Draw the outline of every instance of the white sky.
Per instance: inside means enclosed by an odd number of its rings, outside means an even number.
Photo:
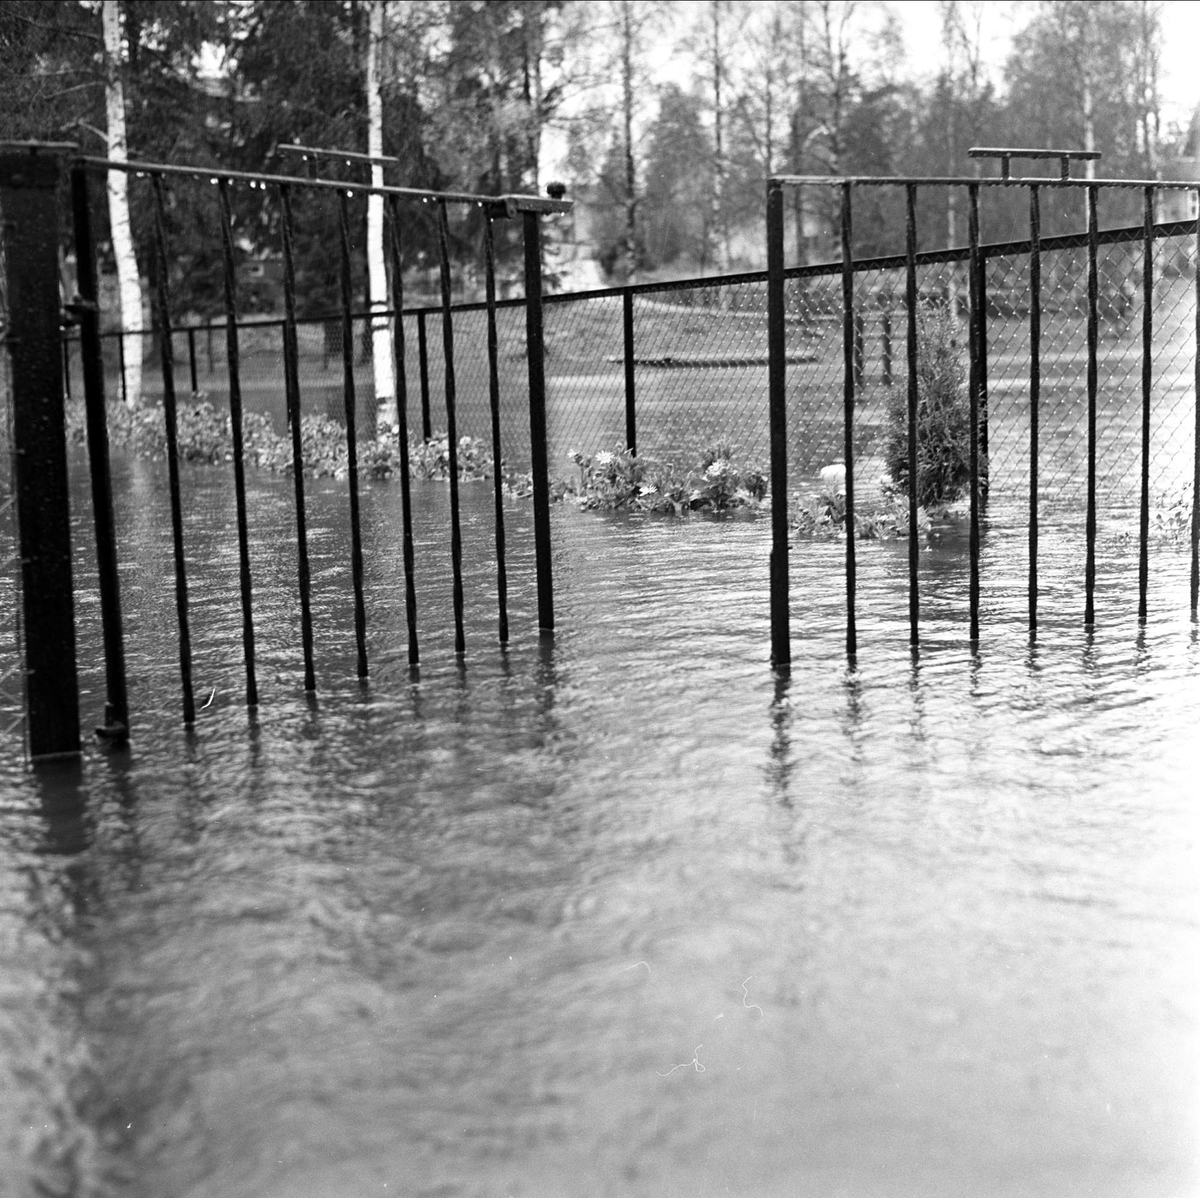
[[[1164,47],[1160,88],[1163,99],[1164,130],[1173,122],[1185,124],[1200,101],[1200,2],[1196,0],[1163,0]],[[939,69],[942,52],[942,32],[937,0],[893,0],[888,6],[900,19],[906,44],[908,72],[916,79],[932,75]],[[982,29],[985,40],[985,58],[995,83],[1001,83],[1003,67],[1010,50],[1013,33],[1030,19],[1037,0],[985,0]],[[662,41],[658,66],[661,78],[686,84],[693,66],[677,53],[673,37]],[[672,0],[677,13],[677,29],[681,32],[695,14],[688,11],[703,7],[706,0]],[[872,0],[861,0],[864,15],[883,6]],[[755,0],[765,7],[775,0]]]
[[[1193,0],[1165,0],[1162,6],[1164,37],[1161,89],[1165,129],[1172,123],[1186,124],[1200,100],[1200,4]],[[1028,0],[998,0],[985,6],[983,30],[987,43],[986,56],[996,82],[1000,82],[1002,68],[1009,52],[1013,33],[1027,21],[1036,5]],[[936,56],[941,53],[941,27],[936,0],[901,0],[892,6],[901,18],[911,66],[915,75],[926,73],[921,65],[922,47],[930,47]],[[927,69],[937,70],[935,57]]]

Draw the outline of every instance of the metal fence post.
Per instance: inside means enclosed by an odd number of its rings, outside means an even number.
[[[625,393],[625,407],[626,445],[630,453],[636,455],[636,376],[634,354],[633,293],[627,287],[623,293],[623,346]]]
[[[418,359],[422,422],[422,438],[427,443],[432,437],[430,406],[426,312],[422,310],[417,312],[418,342]]]
[[[63,387],[56,194],[60,179],[60,147],[9,144],[0,146],[0,207],[3,212],[10,327],[7,339],[10,354],[18,528],[23,581],[27,723],[29,751],[32,759],[79,753],[80,740]]]
[[[890,310],[885,308],[881,315],[882,333],[882,380],[884,385],[890,388],[893,384],[893,356],[892,333],[892,318]]]
[[[789,571],[788,566],[789,538],[787,502],[786,359],[785,302],[784,291],[784,197],[782,184],[770,179],[767,192],[768,320],[768,386],[772,531],[769,586],[770,593],[771,661],[778,668],[790,665]]]
[[[122,330],[116,333],[121,390],[122,403],[128,406],[128,397],[125,352],[124,346],[126,333]]]
[[[127,740],[129,723],[122,614],[109,456],[102,353],[99,330],[99,291],[86,169],[77,165],[70,173],[79,301],[76,307],[79,328],[97,564],[106,670],[105,726],[98,734],[114,741]]]
[[[194,395],[199,391],[198,382],[197,363],[195,337],[195,329],[188,327],[187,335],[189,358],[189,373],[191,393]]]
[[[857,652],[856,604],[856,567],[854,406],[856,398],[856,384],[861,376],[860,358],[857,352],[860,342],[859,327],[854,309],[854,289],[852,243],[852,184],[844,182],[841,186],[840,226],[842,259],[841,269],[843,310],[844,436],[845,482],[846,604],[847,612],[846,635],[846,653],[852,664]]]
[[[530,400],[531,459],[539,622],[539,629],[552,633],[554,626],[548,467],[544,363],[544,336],[542,302],[541,253],[539,216],[536,211],[523,211],[527,354]]]

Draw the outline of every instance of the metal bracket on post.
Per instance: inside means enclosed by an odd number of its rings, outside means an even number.
[[[27,725],[29,754],[35,760],[80,753],[80,733],[61,345],[61,304],[58,265],[58,193],[65,151],[76,147],[33,143],[0,143],[0,205],[3,209],[10,325],[8,340],[11,365],[17,516],[23,571]]]

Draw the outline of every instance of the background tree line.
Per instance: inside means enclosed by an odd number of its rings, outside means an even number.
[[[101,155],[109,146],[113,81],[121,83],[130,157],[274,172],[305,169],[276,150],[284,142],[367,150],[369,65],[375,52],[383,152],[400,160],[386,178],[409,185],[494,193],[540,189],[549,149],[559,149],[569,191],[581,204],[572,227],[610,277],[623,280],[659,270],[718,272],[760,265],[765,178],[770,174],[971,174],[971,144],[1048,145],[1102,150],[1104,174],[1152,177],[1183,131],[1162,128],[1158,85],[1162,6],[1147,0],[1052,0],[1029,6],[998,86],[983,67],[982,3],[941,0],[941,46],[929,48],[919,80],[910,69],[894,10],[854,0],[704,0],[687,6],[650,0],[94,0],[6,0],[0,7],[0,137],[70,139]],[[202,188],[174,187],[170,218],[179,305],[202,315],[220,312],[219,235],[214,197]],[[328,311],[336,297],[336,207],[317,195],[298,204],[297,233],[304,312]],[[837,228],[832,189],[801,188],[793,194],[788,251],[797,262],[837,256]],[[864,191],[856,205],[855,252],[869,255],[902,248],[902,196]],[[279,214],[271,195],[237,188],[236,226],[240,251],[250,257],[277,254]],[[920,217],[924,245],[963,241],[966,221],[958,195],[929,193]],[[405,261],[418,288],[435,258],[433,215],[417,213],[405,233]],[[469,209],[454,222],[452,250],[468,282],[482,263],[480,212]],[[142,279],[151,278],[149,190],[134,181],[129,194],[133,246]],[[1019,198],[988,203],[986,236],[1013,236],[1025,219]],[[1081,227],[1081,213],[1056,195],[1045,218],[1049,229]],[[519,246],[501,236],[501,271],[517,279]],[[119,44],[105,48],[104,10],[118,22]],[[368,236],[365,204],[356,213],[356,239]],[[361,167],[341,167],[343,178],[365,181]],[[112,255],[110,229],[101,228],[106,255]]]

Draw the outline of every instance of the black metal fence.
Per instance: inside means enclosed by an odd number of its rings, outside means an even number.
[[[116,166],[104,160],[71,160],[80,295],[58,367],[63,388],[85,392],[109,674],[109,728],[126,730],[115,544],[112,539],[103,395],[161,406],[167,435],[184,719],[195,720],[175,425],[180,396],[203,395],[232,417],[248,705],[258,702],[240,427],[245,410],[267,412],[291,436],[299,594],[306,689],[315,688],[300,427],[301,413],[336,416],[346,428],[358,676],[367,675],[362,553],[357,520],[356,444],[373,433],[376,411],[369,321],[390,320],[399,427],[386,436],[449,434],[456,651],[464,652],[455,452],[459,436],[475,437],[533,477],[540,627],[553,628],[548,480],[573,471],[572,455],[627,445],[641,454],[685,460],[717,441],[743,459],[769,459],[772,484],[772,658],[779,667],[790,661],[787,577],[790,492],[816,488],[820,470],[839,457],[846,462],[847,650],[856,652],[854,503],[884,479],[885,416],[897,393],[907,398],[910,452],[915,444],[915,318],[923,298],[957,315],[969,355],[972,432],[970,635],[979,637],[978,552],[983,478],[991,498],[1023,509],[1030,528],[1030,628],[1037,631],[1037,529],[1066,508],[1087,507],[1086,622],[1091,624],[1097,511],[1102,505],[1138,513],[1142,615],[1145,619],[1148,512],[1155,502],[1180,500],[1192,511],[1192,612],[1196,611],[1199,518],[1192,500],[1200,471],[1197,430],[1197,218],[1156,220],[1162,194],[1192,196],[1196,185],[1070,180],[1057,180],[776,179],[768,182],[768,271],[542,297],[539,219],[565,205],[529,197],[436,196],[400,188],[353,188],[386,197],[392,307],[371,317],[353,310],[348,185],[317,180],[233,175],[141,163],[116,167],[148,177],[156,259],[155,330],[101,335],[87,174]],[[172,309],[169,186],[208,185],[220,215],[225,321],[178,325]],[[240,185],[272,190],[282,239],[284,314],[270,318],[241,316],[229,194]],[[294,203],[307,188],[323,189],[338,202],[339,308],[315,318],[299,318]],[[786,269],[783,259],[782,194],[792,185],[841,188],[843,245],[840,262]],[[405,307],[400,247],[406,202],[433,202],[439,225],[441,305]],[[852,195],[863,187],[905,189],[907,253],[887,258],[854,259]],[[452,304],[446,209],[453,202],[485,207],[487,301]],[[918,252],[917,192],[923,187],[964,190],[970,219],[966,246]],[[523,221],[527,299],[496,301],[492,221],[512,215]],[[1023,190],[1029,205],[1029,238],[987,245],[980,237],[980,195],[992,187]],[[1043,236],[1038,213],[1043,190],[1075,188],[1086,198],[1087,228],[1082,234]],[[1143,223],[1101,229],[1099,196],[1114,188],[1143,199]],[[501,640],[507,638],[503,509],[496,471],[496,552]],[[911,641],[919,640],[919,538],[909,538]],[[410,662],[418,660],[407,497],[405,555]],[[143,342],[141,395],[133,397],[123,349],[134,336]],[[401,454],[402,488],[408,494],[407,455]]]
[[[482,208],[487,244],[489,396],[493,450],[500,450],[493,221],[519,219],[525,256],[524,382],[533,484],[539,628],[553,630],[542,340],[540,219],[546,213],[570,210],[561,197],[483,196],[342,183],[80,157],[68,146],[29,143],[0,147],[0,198],[4,207],[7,299],[5,339],[11,362],[20,549],[24,572],[29,747],[34,758],[79,751],[79,736],[63,396],[71,384],[72,353],[62,354],[61,324],[77,324],[78,373],[84,395],[106,676],[106,719],[100,735],[122,742],[129,732],[118,562],[108,451],[106,389],[140,403],[159,401],[165,437],[183,721],[195,723],[187,559],[179,470],[179,394],[199,390],[196,331],[183,329],[187,358],[179,359],[172,288],[178,281],[178,256],[172,252],[172,186],[211,186],[202,209],[218,216],[224,301],[224,370],[230,426],[240,573],[246,704],[258,705],[252,567],[249,551],[243,439],[242,342],[231,192],[240,187],[270,192],[282,249],[284,316],[275,326],[283,350],[271,391],[281,395],[292,447],[297,578],[305,690],[316,689],[302,436],[300,324],[297,314],[297,195],[336,202],[338,310],[341,414],[345,432],[357,675],[368,676],[363,556],[357,460],[360,381],[356,359],[350,205],[355,196],[379,197],[386,205],[392,310],[402,310],[404,205],[432,204],[437,224],[441,291],[442,391],[449,444],[450,528],[456,654],[464,653],[462,551],[458,490],[454,332],[447,206]],[[128,343],[116,340],[116,380],[105,360],[89,172],[116,172],[148,180],[157,388],[130,382]],[[69,168],[78,294],[64,307],[58,290],[58,202],[65,169]],[[399,454],[410,661],[418,662],[408,455]],[[497,474],[495,539],[501,642],[508,636],[504,580],[506,554],[500,479]],[[399,446],[407,445],[403,322],[397,322],[389,346],[399,383],[396,401]]]
[[[740,457],[765,461],[769,454],[766,378],[768,362],[766,272],[548,296],[543,303],[550,474],[571,472],[570,454],[632,444],[644,454],[685,460],[716,440],[731,445]],[[1043,516],[1080,501],[1086,493],[1087,235],[1042,240],[1040,496]],[[1104,229],[1097,248],[1097,365],[1101,447],[1096,475],[1111,503],[1137,503],[1144,295],[1142,279],[1143,228]],[[1152,338],[1151,499],[1170,502],[1191,482],[1194,351],[1194,220],[1155,222],[1152,227]],[[814,485],[821,468],[842,455],[843,324],[840,263],[787,270],[788,450],[790,473],[797,490]],[[1028,276],[1031,242],[980,245],[985,274],[987,385],[986,417],[991,495],[1028,503],[1028,387],[1032,352]],[[855,460],[859,485],[872,488],[884,479],[883,436],[889,396],[905,384],[905,259],[901,257],[854,261]],[[446,430],[445,375],[440,308],[407,308],[403,316],[408,427],[426,438]],[[491,442],[486,304],[461,302],[452,306],[457,432]],[[497,302],[498,371],[505,458],[513,468],[530,468],[523,300]],[[241,393],[246,410],[265,412],[285,428],[284,320],[255,317],[239,322]],[[337,316],[297,320],[297,355],[304,410],[344,419],[342,328]],[[208,322],[174,330],[173,347],[180,383],[220,407],[228,405],[229,377],[223,323]],[[971,250],[965,247],[916,254],[917,294],[928,299],[956,296],[965,333],[969,307],[967,269]],[[358,427],[368,429],[376,414],[367,314],[351,318]],[[146,369],[142,396],[154,403],[161,397],[156,336],[140,331]],[[109,397],[123,395],[119,333],[102,336]],[[68,385],[77,389],[80,371],[78,338],[68,340]]]
[[[846,652],[852,662],[856,654],[856,484],[861,489],[858,404],[863,387],[862,320],[865,297],[853,256],[853,204],[857,190],[905,194],[906,253],[900,261],[871,264],[903,268],[907,477],[917,479],[920,409],[918,311],[930,264],[962,264],[963,280],[941,278],[935,286],[955,310],[965,309],[969,372],[970,537],[969,624],[972,645],[980,636],[979,558],[982,505],[989,495],[1008,489],[1028,494],[1030,635],[1036,636],[1038,617],[1038,542],[1045,474],[1043,416],[1067,403],[1073,414],[1069,452],[1081,459],[1086,511],[1083,625],[1094,624],[1097,524],[1108,461],[1117,486],[1136,479],[1139,567],[1139,620],[1146,620],[1151,483],[1157,440],[1170,483],[1191,489],[1191,614],[1196,619],[1200,579],[1200,357],[1200,253],[1194,246],[1186,289],[1178,288],[1165,322],[1158,319],[1163,237],[1192,234],[1200,244],[1200,187],[1195,184],[1069,178],[1071,160],[1099,158],[1096,152],[972,149],[972,157],[1001,159],[1001,178],[772,178],[767,187],[768,296],[773,547],[771,577],[772,660],[781,668],[791,662],[788,574],[788,276],[783,257],[784,191],[797,187],[836,188],[840,198],[841,437],[845,464]],[[1029,239],[1000,249],[1025,259],[1024,285],[997,288],[987,262],[997,247],[984,247],[979,233],[983,192],[996,196],[1017,192],[1028,200]],[[965,191],[969,246],[930,257],[917,254],[918,193],[923,186]],[[1027,352],[1005,362],[1005,349],[1023,336],[1013,328],[1000,344],[1000,394],[1017,392],[1016,418],[1001,422],[991,403],[995,339],[988,334],[994,311],[1011,313],[1028,327]],[[1043,197],[1061,190],[1079,195],[1086,204],[1086,231],[1081,237],[1049,238],[1042,234]],[[1142,198],[1141,228],[1100,231],[1100,194]],[[1136,307],[1141,339],[1115,362],[1101,354],[1103,326],[1114,319],[1123,324]],[[909,640],[915,651],[920,642],[920,544],[909,535]],[[1193,219],[1163,228],[1154,219],[1162,195],[1198,194]],[[1009,170],[1013,158],[1058,160],[1059,178],[1013,179]],[[1062,303],[1048,303],[1047,280],[1065,279],[1071,296],[1065,353],[1055,325]],[[1114,247],[1126,270],[1101,269],[1101,246]],[[918,527],[917,486],[908,486],[908,528]],[[1177,310],[1181,303],[1192,319],[1182,326]],[[1190,356],[1190,379],[1177,377]],[[1009,487],[995,475],[998,469],[1014,483]]]

